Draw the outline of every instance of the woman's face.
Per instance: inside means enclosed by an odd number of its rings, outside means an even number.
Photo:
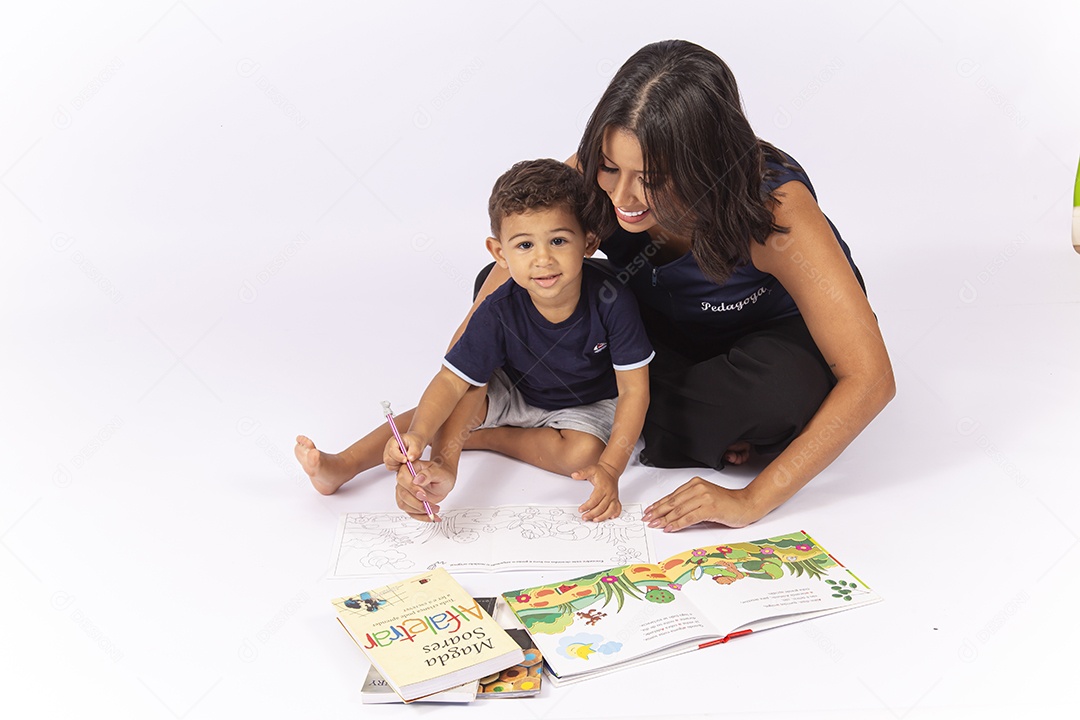
[[[627,231],[637,233],[656,227],[658,223],[649,204],[650,187],[643,171],[644,165],[640,144],[632,132],[610,125],[604,132],[601,150],[602,154],[597,179],[598,184],[608,195],[614,208],[619,225]]]

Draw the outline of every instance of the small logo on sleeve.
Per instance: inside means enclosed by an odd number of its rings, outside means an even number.
[[[595,345],[593,349],[593,353],[599,353],[605,349],[609,344],[605,342],[600,342]]]

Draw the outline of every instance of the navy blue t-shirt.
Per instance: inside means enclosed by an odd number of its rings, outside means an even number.
[[[762,323],[799,314],[795,302],[775,276],[758,270],[750,261],[736,266],[727,280],[720,286],[705,276],[690,252],[666,264],[654,265],[651,260],[656,251],[647,232],[631,233],[619,227],[613,235],[602,242],[600,248],[615,267],[617,279],[632,289],[639,302],[654,309],[679,327],[686,336],[694,337],[700,333],[726,335],[738,334]],[[764,186],[771,191],[792,180],[802,182],[816,199],[816,194],[806,173],[791,157],[784,154],[794,170],[769,160],[766,164],[774,173],[764,181]],[[861,284],[861,277],[839,232],[828,222]]]
[[[511,279],[491,293],[475,311],[461,337],[444,358],[444,366],[475,387],[486,384],[495,369],[502,367],[529,404],[542,409],[553,410],[583,405],[618,396],[615,370],[630,370],[646,365],[654,354],[646,333],[633,295],[613,281],[602,271],[587,263],[582,268],[581,296],[577,307],[570,317],[559,323],[551,323],[537,310],[528,293]]]

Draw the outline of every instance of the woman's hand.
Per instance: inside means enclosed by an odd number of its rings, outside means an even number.
[[[745,491],[728,489],[709,482],[696,475],[671,493],[647,507],[642,518],[650,527],[661,528],[666,532],[673,532],[698,523],[708,521],[715,522],[734,528],[743,527],[759,519],[765,514],[758,514]]]

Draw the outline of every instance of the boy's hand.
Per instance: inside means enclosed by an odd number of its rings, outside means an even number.
[[[388,470],[398,472],[405,464],[406,457],[401,451],[396,438],[391,437],[387,442],[384,448],[383,461]],[[407,432],[402,435],[402,442],[408,452],[408,458],[415,466],[427,445],[424,440],[416,435]]]
[[[579,480],[587,480],[594,485],[594,489],[587,501],[579,507],[583,520],[590,521],[602,521],[621,515],[622,506],[618,496],[618,474],[601,462],[572,473],[571,478]]]
[[[400,465],[397,474],[396,498],[398,507],[415,519],[427,522],[431,521],[423,506],[423,500],[427,500],[437,521],[441,520],[438,515],[439,509],[437,503],[444,499],[453,488],[456,482],[455,474],[440,464],[429,461],[414,461],[413,466],[417,473],[417,478],[413,478],[404,464]]]

